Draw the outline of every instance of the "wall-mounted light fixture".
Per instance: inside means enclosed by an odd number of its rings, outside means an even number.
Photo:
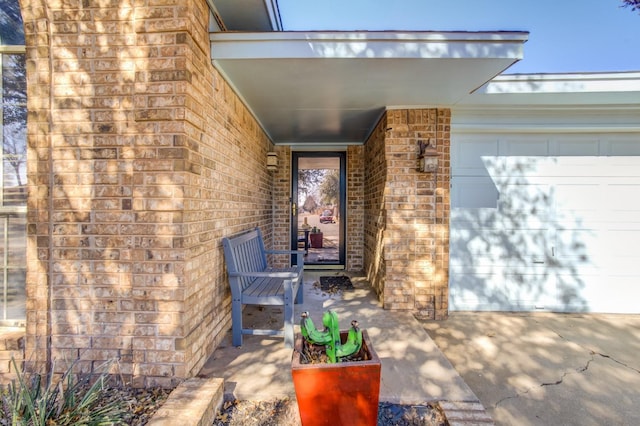
[[[438,153],[435,144],[434,140],[430,138],[426,141],[418,140],[419,153],[418,158],[418,171],[428,173],[433,173],[437,171],[438,163]]]
[[[267,170],[272,171],[276,171],[278,166],[278,156],[276,152],[268,152],[267,155]]]

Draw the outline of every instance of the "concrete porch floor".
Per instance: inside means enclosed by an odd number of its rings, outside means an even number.
[[[367,330],[376,351],[382,362],[380,401],[407,404],[421,404],[437,401],[449,403],[442,404],[449,419],[449,410],[471,409],[486,421],[484,410],[478,399],[410,312],[383,310],[366,280],[360,276],[349,275],[355,288],[338,294],[328,294],[313,286],[320,276],[344,274],[336,271],[305,271],[304,294],[304,304],[296,306],[296,319],[304,311],[309,311],[315,323],[321,326],[322,313],[329,309],[335,310],[340,320],[341,329],[347,329],[352,319],[356,319],[362,328]],[[244,336],[243,347],[232,347],[230,330],[223,343],[213,354],[201,370],[199,377],[207,378],[214,377],[224,379],[224,393],[227,398],[233,397],[242,400],[265,400],[280,397],[287,397],[296,400],[290,370],[292,349],[284,348],[283,337],[253,336]],[[243,315],[246,324],[282,323],[282,309],[247,307]],[[296,324],[296,334],[300,330]]]

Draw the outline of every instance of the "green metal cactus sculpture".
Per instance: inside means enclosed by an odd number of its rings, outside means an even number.
[[[301,333],[305,340],[313,344],[325,346],[327,357],[330,363],[335,363],[340,361],[344,358],[355,354],[360,351],[362,344],[362,332],[359,328],[357,321],[353,320],[345,343],[341,343],[339,323],[337,315],[334,311],[329,310],[324,313],[322,320],[325,329],[321,331],[316,328],[308,312],[303,312],[301,316]]]

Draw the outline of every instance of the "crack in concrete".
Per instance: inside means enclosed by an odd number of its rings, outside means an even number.
[[[574,374],[570,371],[564,372],[560,378],[554,382],[544,382],[537,386],[531,387],[522,392],[519,392],[514,395],[506,397],[498,401],[494,404],[494,408],[496,408],[501,404],[507,400],[520,398],[522,396],[528,394],[532,390],[538,387],[556,386],[562,384],[564,380],[569,374]],[[587,371],[592,361],[594,361],[596,353],[590,350],[591,357],[584,366],[579,367],[575,369],[575,372],[579,374],[583,373]]]
[[[550,327],[546,327],[555,333],[559,337],[563,340],[573,343],[584,349],[589,351],[592,356],[592,362],[593,360],[593,355],[597,355],[604,358],[608,359],[619,365],[624,367],[630,370],[640,374],[640,370],[632,367],[622,362],[607,354],[600,353],[593,350],[581,344],[572,341],[566,338],[556,330]],[[540,324],[539,322],[536,323]]]
[[[494,404],[494,408],[498,408],[499,405],[506,401],[511,399],[515,399],[519,398],[524,395],[528,393],[533,388],[530,388],[521,393],[519,392],[514,395],[505,397],[501,399]]]
[[[575,369],[575,372],[579,374],[586,372],[589,368],[591,363],[595,360],[595,356],[597,356],[608,359],[622,366],[640,374],[640,370],[634,368],[617,360],[609,355],[589,350],[591,357],[584,366]],[[537,387],[532,387],[522,392],[519,392],[514,395],[503,398],[494,404],[494,409],[504,402],[511,399],[515,399],[527,394]],[[572,374],[570,371],[562,374],[562,376],[557,380],[553,382],[542,382],[538,387],[556,386],[562,384],[567,375]]]
[[[585,372],[589,369],[591,362],[595,361],[595,357],[597,356],[608,359],[617,364],[630,370],[640,374],[640,370],[632,367],[622,362],[607,354],[600,353],[564,337],[562,334],[550,327],[544,325],[536,321],[539,324],[550,330],[557,335],[561,339],[573,343],[586,350],[589,351],[591,357],[584,366],[575,369],[576,373],[581,374]],[[544,382],[537,386],[531,387],[522,392],[518,392],[514,395],[508,396],[501,399],[494,404],[494,408],[496,408],[507,400],[519,398],[527,394],[532,390],[538,387],[555,386],[562,384],[567,375],[574,374],[570,371],[563,373],[559,380],[552,382]]]
[[[596,353],[592,351],[590,351],[591,359],[589,359],[585,365],[581,367],[575,369],[575,372],[579,373],[579,374],[584,372],[588,370],[589,367],[591,362],[594,361]],[[559,385],[563,383],[564,380],[567,375],[571,374],[571,372],[564,372],[560,379],[554,382],[545,383],[541,383],[540,387],[551,386]]]
[[[640,370],[616,359],[610,355],[598,352],[564,337],[561,333],[549,326],[542,324],[538,321],[534,321],[537,323],[548,329],[557,335],[562,340],[573,343],[589,352],[590,358],[584,366],[579,367],[574,370],[576,374],[581,374],[587,372],[592,362],[596,360],[596,356],[604,358],[632,371],[640,374]],[[553,382],[544,382],[537,386],[533,386],[521,392],[518,392],[514,395],[507,396],[499,400],[494,404],[494,408],[497,408],[506,401],[519,398],[527,394],[535,389],[550,386],[557,386],[562,384],[567,376],[574,373],[570,371],[567,371],[557,380]]]
[[[630,366],[614,358],[609,355],[600,353],[595,353],[598,355],[604,358],[606,358],[621,366],[622,366],[630,370],[640,374],[640,369],[637,369]]]

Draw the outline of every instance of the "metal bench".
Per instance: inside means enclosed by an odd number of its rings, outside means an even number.
[[[223,238],[224,252],[232,295],[232,338],[234,346],[242,346],[242,335],[283,335],[285,347],[293,347],[294,341],[294,303],[302,303],[303,299],[302,285],[303,281],[304,251],[272,250],[265,250],[261,230],[257,229],[229,238]],[[242,313],[243,305],[278,305],[284,307],[284,330],[243,328]],[[270,267],[267,262],[267,254],[274,254],[295,255],[296,265],[289,268],[277,269]]]

